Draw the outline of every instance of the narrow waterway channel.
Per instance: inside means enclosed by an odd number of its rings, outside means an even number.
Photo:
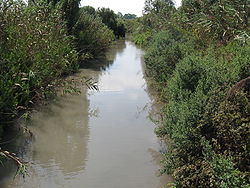
[[[155,126],[148,118],[151,102],[148,92],[147,84],[144,78],[143,67],[143,51],[128,41],[119,41],[107,54],[107,60],[98,62],[86,69],[81,69],[79,73],[73,77],[80,78],[84,76],[90,77],[97,81],[99,91],[88,90],[83,86],[81,94],[59,97],[54,101],[37,112],[33,114],[28,126],[30,130],[34,133],[34,139],[31,141],[22,141],[18,146],[18,141],[10,142],[8,148],[14,148],[21,158],[30,162],[29,175],[24,179],[19,176],[13,180],[15,170],[14,165],[9,165],[1,167],[1,178],[0,187],[5,188],[10,187],[17,188],[58,188],[60,187],[71,188],[159,188],[168,183],[169,177],[158,177],[159,163],[159,154],[160,146],[154,131]]]

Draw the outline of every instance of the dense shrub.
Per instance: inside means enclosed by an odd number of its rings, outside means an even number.
[[[206,40],[213,41],[219,41],[224,43],[236,38],[244,36],[249,30],[249,23],[248,19],[249,15],[249,0],[202,0],[204,1],[196,0],[183,0],[183,4],[180,11],[182,12],[184,17],[180,20],[182,21],[184,27],[189,27],[195,33],[201,37]]]
[[[231,86],[240,80],[244,78],[248,71],[250,56],[244,52],[250,46],[245,46],[234,55],[229,58],[218,59],[215,53],[209,52],[207,56],[200,57],[192,55],[185,58],[177,65],[172,77],[168,82],[168,87],[165,91],[168,103],[165,107],[164,112],[164,124],[158,128],[156,132],[161,136],[169,135],[173,141],[172,148],[166,156],[165,167],[165,171],[173,173],[179,187],[243,187],[249,185],[249,140],[249,134],[250,124],[249,115],[250,111],[249,102],[249,90],[244,94],[237,93],[232,100],[227,100],[227,94]],[[235,44],[226,49],[227,53],[239,45]],[[206,145],[211,145],[209,155]]]
[[[77,21],[80,9],[79,4],[80,6],[80,0],[31,0],[27,3],[36,5],[39,4],[41,2],[48,4],[53,8],[55,8],[61,11],[62,13],[62,17],[65,22],[67,26],[67,30],[69,34],[72,34],[72,29]]]
[[[0,120],[2,123],[0,126],[2,129],[3,124],[7,124],[23,110],[39,98],[43,98],[51,88],[52,84],[57,78],[75,71],[78,67],[79,56],[83,59],[96,56],[100,54],[110,45],[114,38],[113,32],[104,25],[99,17],[90,14],[77,8],[78,1],[67,2],[57,1],[35,1],[28,6],[23,1],[13,1],[0,1],[0,51],[1,55],[0,60]],[[71,3],[75,5],[69,9],[66,8],[72,4]],[[73,34],[73,36],[68,35]]]
[[[202,48],[203,48],[202,43],[203,42],[199,43],[197,39],[190,37],[174,27],[168,27],[170,28],[166,31],[159,32],[152,36],[152,38],[149,43],[146,49],[145,59],[145,63],[148,69],[148,74],[154,78],[158,84],[157,90],[158,89],[160,95],[162,100],[167,99],[164,92],[165,88],[168,84],[168,80],[172,75],[174,71],[177,64],[185,57],[190,54],[199,54]],[[162,93],[161,95],[161,91],[163,91]]]
[[[73,29],[73,33],[76,39],[77,48],[80,53],[83,54],[89,53],[92,56],[96,56],[102,54],[109,46],[114,39],[115,38],[113,32],[107,26],[102,23],[101,18],[98,17],[93,14],[92,15],[85,11],[82,11],[78,19],[78,20]]]
[[[38,98],[49,88],[52,81],[61,76],[76,70],[78,66],[77,60],[78,56],[77,52],[74,50],[71,37],[67,35],[67,28],[59,10],[53,9],[49,6],[41,3],[39,6],[33,6],[27,7],[23,2],[1,1],[0,4],[0,21],[1,25],[0,32],[0,55],[1,53],[0,62],[0,120],[2,122],[6,122],[16,116],[19,111],[35,101]]]
[[[97,13],[94,7],[90,6],[85,6],[80,8],[80,13],[79,11],[80,14],[85,13],[86,13],[93,16],[97,16]]]
[[[174,1],[170,0],[145,0],[145,6],[143,11],[144,13],[143,19],[144,23],[145,24],[152,28],[157,30],[161,30],[167,26],[168,25],[168,21],[172,16],[176,10],[175,6],[174,5]]]
[[[114,34],[117,38],[124,37],[125,37],[125,32],[126,32],[124,23],[123,22],[114,12],[114,11],[108,8],[98,8],[97,11],[98,16],[99,16],[104,24],[110,29],[114,32]]]
[[[27,111],[34,103],[50,97],[55,94],[55,87],[62,85],[69,85],[71,91],[77,91],[72,84],[75,81],[66,82],[68,81],[61,82],[61,77],[76,71],[79,66],[79,61],[91,57],[95,57],[104,52],[114,39],[114,34],[101,20],[101,19],[91,7],[80,9],[79,4],[80,0],[35,0],[27,1],[17,0],[0,0],[0,97],[0,141],[4,134],[8,134],[8,129],[3,129],[15,123],[14,119],[18,117],[27,117]],[[17,158],[12,154],[6,151],[1,151],[0,163],[4,157],[18,162],[18,167],[17,174],[21,174],[26,173],[26,166]],[[117,23],[118,33],[125,32],[122,21]],[[90,88],[97,89],[90,84]]]
[[[135,43],[136,44],[142,47],[144,46],[148,46],[147,45],[151,38],[152,33],[149,31],[145,31],[147,32],[141,32],[143,33],[138,32],[133,34],[133,39],[132,39]]]
[[[129,25],[134,26],[134,40],[139,44],[143,44],[146,49],[145,60],[147,71],[156,81],[156,88],[165,105],[162,109],[162,121],[156,131],[159,136],[167,138],[169,151],[164,154],[163,167],[162,172],[172,174],[175,180],[176,186],[181,188],[200,187],[229,188],[250,187],[250,163],[249,158],[250,114],[249,99],[250,87],[249,78],[250,74],[249,13],[249,2],[237,0],[183,0],[181,8],[175,9],[171,0],[145,0],[144,16],[136,20],[138,22]]]
[[[127,33],[131,35],[131,33],[133,38],[133,34],[137,27],[138,29],[139,25],[138,19],[139,19],[138,17],[137,19],[125,20],[125,21],[124,25],[125,23],[126,33]]]
[[[162,82],[166,82],[174,70],[175,69],[175,65],[183,58],[183,51],[182,53],[180,45],[182,40],[183,42],[183,37],[181,33],[176,30],[168,30],[170,31],[165,31],[157,33],[152,39],[150,44],[148,48],[147,49],[145,57],[145,62],[147,66],[150,70],[150,74],[158,81]]]

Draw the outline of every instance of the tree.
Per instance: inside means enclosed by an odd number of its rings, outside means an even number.
[[[174,6],[174,4],[172,0],[146,0],[145,2],[145,6],[143,12],[144,16],[143,17],[143,21],[146,25],[155,29],[160,30],[165,27],[176,10]]]
[[[101,18],[103,23],[109,27],[114,33],[117,38],[126,36],[125,35],[125,27],[122,21],[120,20],[118,20],[118,15],[115,14],[114,11],[108,8],[98,8],[97,13]]]
[[[117,15],[119,18],[123,18],[123,14],[120,12],[118,12]]]
[[[138,17],[134,14],[132,14],[128,13],[124,15],[123,18],[126,19],[136,19]]]
[[[147,0],[145,1],[144,14],[152,13],[156,13],[156,14],[166,10],[167,9],[172,8],[170,9],[174,8],[174,2],[171,0]]]
[[[96,11],[94,7],[90,6],[83,6],[85,7],[81,7],[80,10],[81,12],[85,12],[89,14],[90,15],[96,15]]]
[[[108,8],[98,8],[97,12],[98,14],[101,18],[103,23],[108,26],[111,30],[115,31],[117,26],[117,16],[114,12],[114,11]]]

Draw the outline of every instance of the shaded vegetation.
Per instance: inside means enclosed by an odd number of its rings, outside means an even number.
[[[84,10],[82,11],[81,11],[78,19],[76,23],[72,29],[72,33],[74,34],[76,43],[77,50],[83,54],[82,59],[83,61],[87,54],[87,57],[97,56],[101,54],[107,49],[110,44],[115,38],[114,33],[107,26],[103,24],[101,18],[97,16],[92,12],[88,12]]]
[[[97,11],[98,16],[100,17],[102,21],[106,26],[112,30],[117,38],[124,37],[125,37],[125,27],[123,19],[119,18],[118,15],[115,14],[114,11],[108,8],[99,8]]]
[[[155,79],[160,98],[165,105],[162,109],[162,121],[155,132],[162,138],[170,138],[169,151],[163,154],[164,156],[162,173],[171,173],[175,179],[176,187],[210,187],[237,188],[250,186],[250,163],[249,159],[250,147],[250,119],[250,83],[249,79],[250,73],[250,58],[249,1],[227,0],[202,1],[196,0],[183,0],[182,5],[177,10],[171,0],[145,0],[144,16],[128,23],[130,30],[133,34],[133,40],[146,49],[145,60],[149,75]]]
[[[108,8],[98,8],[96,11],[93,7],[89,6],[86,6],[81,8],[81,13],[86,12],[86,13],[91,15],[96,18],[100,19],[102,23],[103,23],[111,30],[112,30],[116,38],[121,38],[125,37],[125,34],[126,30],[124,21],[123,17],[121,13],[115,14],[114,11]]]

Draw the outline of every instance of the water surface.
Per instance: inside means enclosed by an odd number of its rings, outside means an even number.
[[[157,188],[167,184],[169,177],[157,177],[159,167],[159,153],[160,147],[157,139],[154,133],[154,126],[148,117],[151,101],[148,92],[147,85],[144,78],[143,67],[143,51],[128,41],[119,41],[107,54],[107,59],[97,62],[86,69],[81,69],[79,73],[74,76],[75,79],[85,76],[90,77],[97,81],[99,91],[88,90],[85,86],[81,86],[82,94],[59,97],[55,101],[33,114],[28,126],[35,135],[35,139],[30,142],[23,142],[21,146],[12,146],[15,148],[23,148],[16,151],[25,161],[30,161],[31,163],[28,176],[24,179],[21,176],[12,181],[13,172],[13,168],[3,169],[8,175],[2,175],[2,179],[0,187],[47,188],[58,188],[56,187],[75,188],[81,187],[89,188]]]

